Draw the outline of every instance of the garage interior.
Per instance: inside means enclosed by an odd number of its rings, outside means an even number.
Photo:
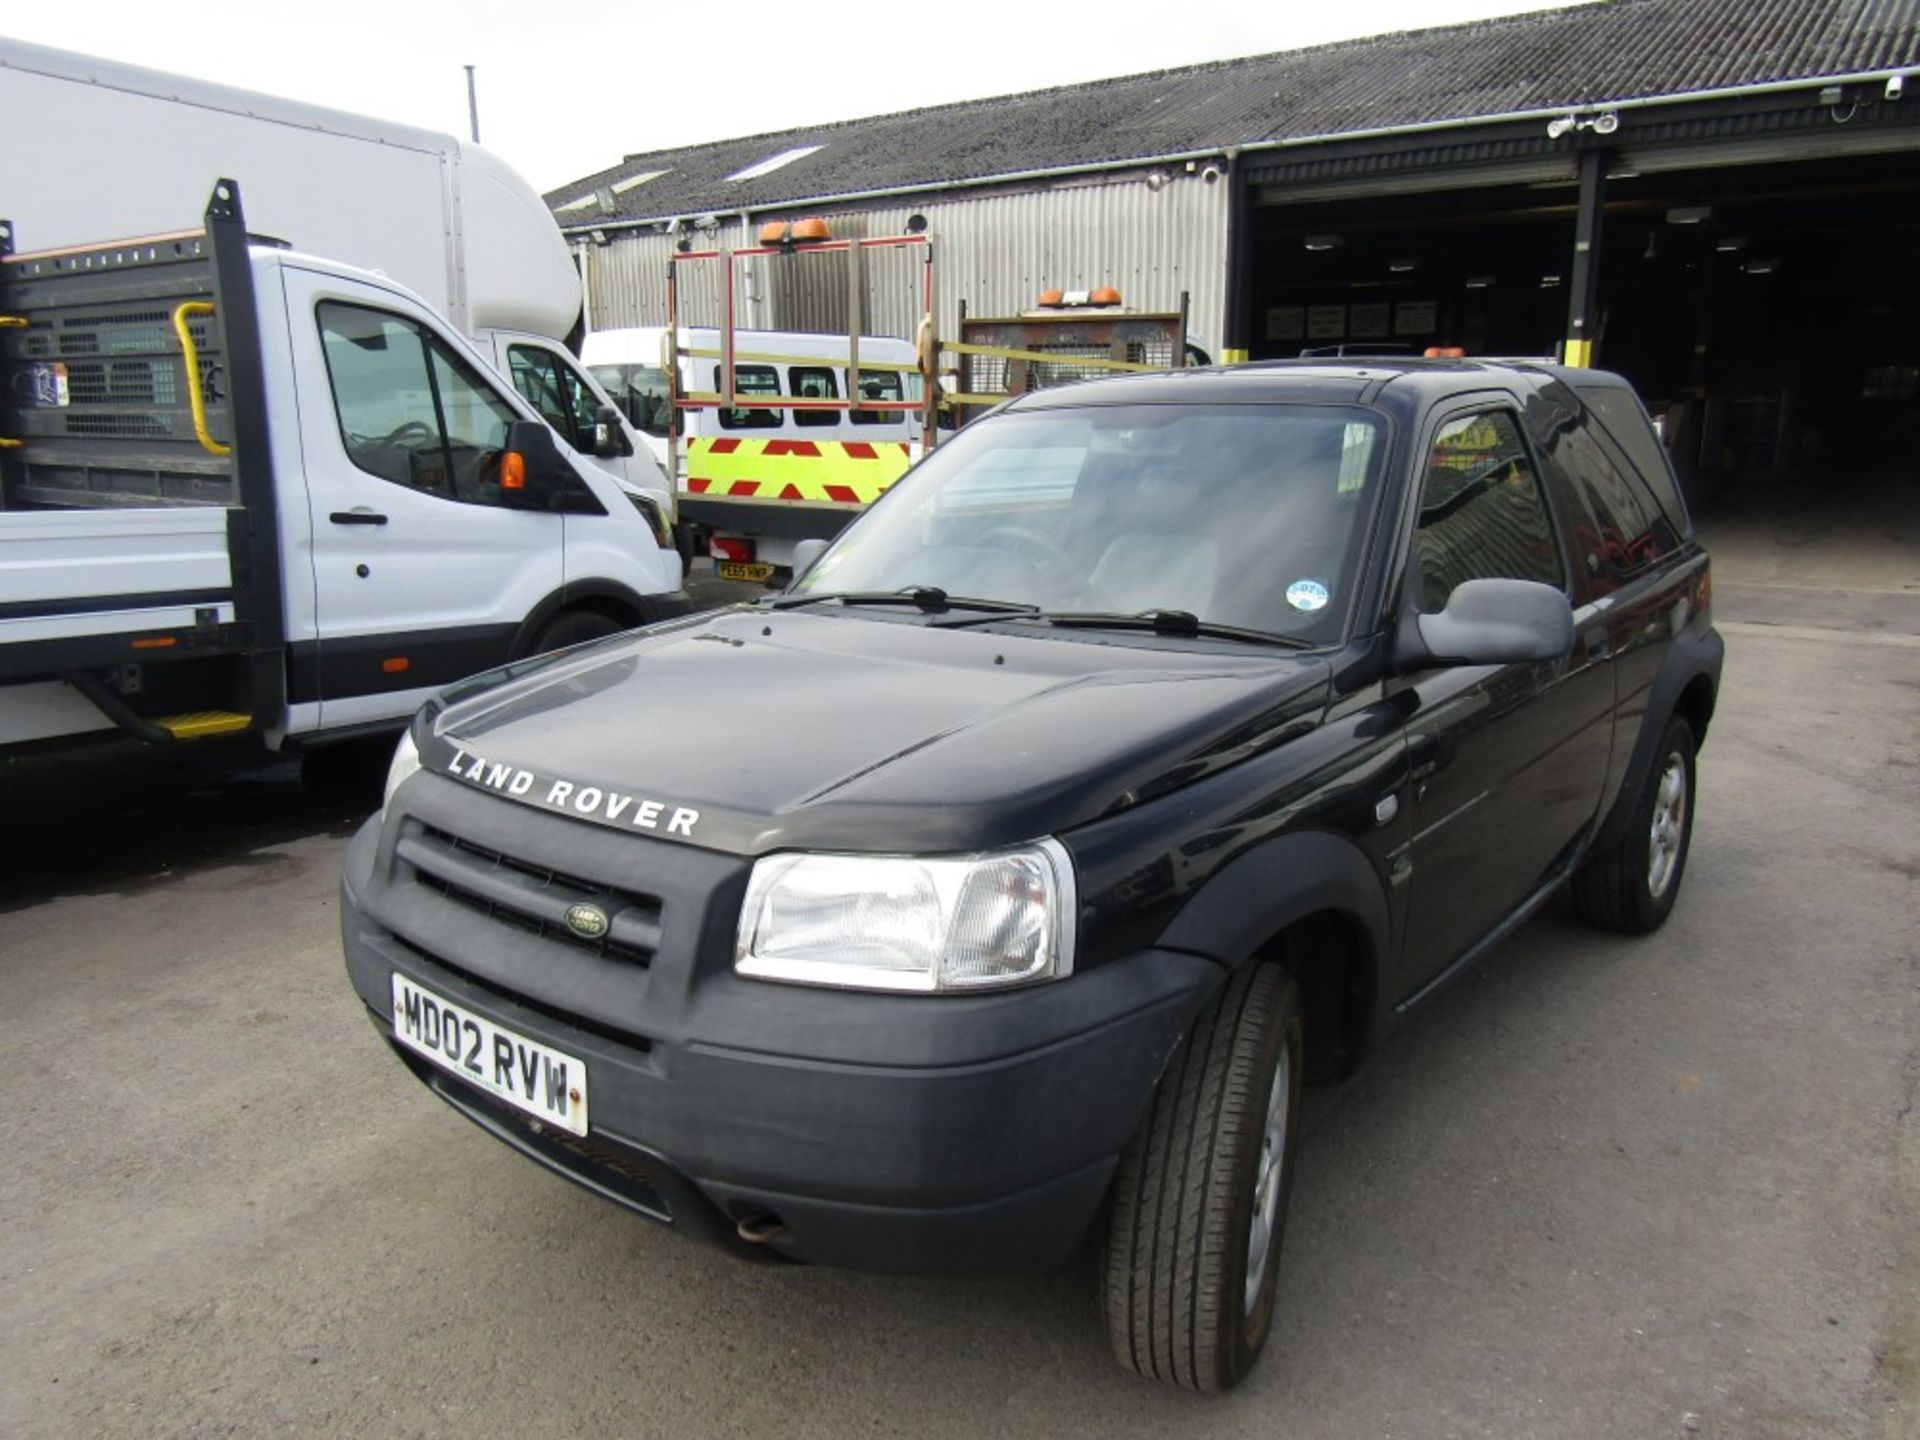
[[[1588,332],[1594,364],[1627,374],[1665,426],[1670,448],[1696,509],[1743,498],[1757,503],[1813,474],[1832,486],[1882,494],[1894,510],[1913,516],[1920,419],[1920,155],[1920,133],[1862,135],[1864,153],[1827,153],[1812,159],[1769,158],[1787,146],[1729,145],[1720,164],[1704,146],[1678,157],[1605,150],[1595,273]],[[1345,354],[1420,353],[1429,345],[1460,346],[1470,355],[1547,356],[1560,353],[1580,279],[1574,263],[1581,191],[1576,158],[1565,155],[1503,167],[1428,173],[1337,185],[1253,183],[1246,212],[1250,351],[1259,359],[1342,346]]]

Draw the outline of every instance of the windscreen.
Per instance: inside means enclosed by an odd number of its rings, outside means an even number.
[[[1380,486],[1386,427],[1376,413],[1358,408],[1275,405],[1136,405],[1011,412],[976,422],[939,448],[847,531],[795,587],[797,594],[937,587],[951,596],[1019,602],[1050,612],[1123,613],[1182,610],[1202,620],[1327,642],[1340,637],[1352,599],[1359,547]]]

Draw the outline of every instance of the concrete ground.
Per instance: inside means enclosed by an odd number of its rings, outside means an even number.
[[[1126,1376],[1107,1357],[1088,1258],[1050,1275],[956,1283],[745,1266],[628,1216],[513,1156],[433,1099],[386,1053],[345,983],[336,946],[335,871],[366,793],[306,798],[292,768],[217,750],[166,758],[117,747],[0,770],[0,1435],[513,1435],[1549,1437],[1889,1437],[1920,1434],[1920,885],[1920,539],[1771,507],[1735,509],[1711,527],[1729,655],[1720,712],[1700,766],[1701,803],[1685,892],[1667,929],[1644,941],[1598,935],[1549,913],[1435,1003],[1354,1081],[1310,1094],[1274,1344],[1247,1386],[1223,1399],[1182,1395]]]

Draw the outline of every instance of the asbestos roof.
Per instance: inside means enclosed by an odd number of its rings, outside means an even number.
[[[942,187],[1022,172],[1131,162],[1260,142],[1316,137],[1920,65],[1920,0],[1600,0],[1559,10],[1353,41],[628,156],[620,164],[557,189],[546,197],[564,227],[764,208],[879,190]],[[596,190],[612,194],[611,213],[594,200]]]

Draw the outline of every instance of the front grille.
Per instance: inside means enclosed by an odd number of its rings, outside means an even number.
[[[610,960],[647,967],[658,949],[663,905],[658,897],[618,889],[481,846],[433,827],[423,825],[417,833],[403,838],[398,850],[424,888],[503,925]],[[569,927],[565,918],[571,907],[592,904],[609,918],[605,935],[585,937]]]

